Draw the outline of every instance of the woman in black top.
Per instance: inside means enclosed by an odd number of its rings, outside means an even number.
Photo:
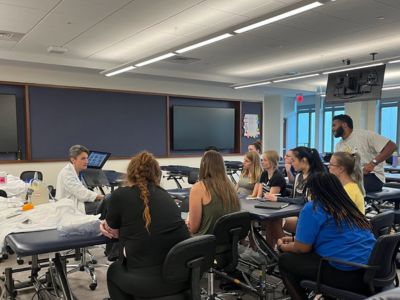
[[[161,278],[161,270],[164,259],[169,250],[177,243],[189,237],[189,233],[176,204],[166,191],[159,186],[161,171],[159,166],[153,155],[147,152],[142,152],[131,159],[127,171],[128,186],[120,188],[112,194],[106,219],[101,226],[102,233],[109,237],[119,238],[123,251],[122,259],[112,264],[109,268],[107,274],[108,287],[111,299],[126,300],[141,296],[156,297],[167,294],[169,290],[176,291],[177,287],[164,284]]]
[[[261,175],[259,184],[256,186],[258,190],[256,194],[258,198],[266,198],[270,196],[286,195],[286,180],[278,169],[279,155],[276,151],[272,150],[264,152],[262,156],[262,163],[264,170]],[[266,241],[271,247],[275,247],[277,240],[281,237],[282,227],[282,219],[275,219],[262,222],[265,226],[266,234]]]
[[[325,172],[325,169],[320,158],[318,151],[314,149],[306,147],[297,147],[292,150],[292,164],[297,173],[294,183],[292,197],[282,197],[270,195],[266,196],[268,200],[286,202],[298,204],[303,204],[307,201],[310,196],[306,187],[308,177],[313,174],[319,172]],[[285,219],[284,230],[294,233],[296,231],[297,221],[298,217],[290,217]],[[283,230],[281,234],[283,237]]]

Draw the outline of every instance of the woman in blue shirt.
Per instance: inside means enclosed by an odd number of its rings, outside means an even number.
[[[281,255],[279,262],[279,269],[286,287],[292,299],[307,299],[307,295],[300,285],[300,281],[305,279],[316,280],[317,272],[321,257],[330,257],[346,261],[364,264],[368,262],[371,251],[375,243],[375,239],[371,231],[370,223],[351,200],[336,176],[328,173],[313,174],[308,180],[307,184],[313,201],[307,203],[300,214],[295,237],[286,237],[277,241],[278,249],[285,253]],[[322,280],[325,284],[342,289],[363,293],[367,292],[368,288],[363,281],[364,270],[334,263],[323,266]]]

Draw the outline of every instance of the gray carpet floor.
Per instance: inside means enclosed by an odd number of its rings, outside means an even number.
[[[97,287],[93,292],[89,287],[91,281],[87,273],[80,271],[68,274],[68,280],[75,298],[79,300],[92,299],[100,300],[108,296],[107,284],[106,279],[107,267],[99,267],[95,269],[98,283]],[[39,297],[33,288],[27,288],[19,291],[18,292],[16,300],[24,300],[55,299],[55,296],[52,295],[45,292],[41,292],[42,297]],[[3,260],[0,264],[0,273],[3,277],[5,268],[10,267],[14,268],[27,267],[30,259],[30,257],[24,258],[24,265],[18,265],[16,259],[16,255],[9,255],[8,259]],[[101,246],[89,249],[93,255],[94,254],[99,264],[110,264],[104,254],[104,248]],[[16,283],[27,280],[30,272],[21,272],[13,274],[13,277]],[[246,294],[240,299],[249,300],[257,299],[258,298],[252,295]],[[207,280],[203,277],[201,284],[202,287],[206,289],[207,285]],[[228,300],[238,298],[235,296],[228,296],[226,295],[222,298]],[[0,288],[2,292],[4,289],[4,281],[0,279]],[[50,255],[43,255],[39,258],[48,259]],[[218,291],[219,282],[218,279],[215,283],[216,289]],[[73,258],[69,258],[69,263],[76,263]],[[45,273],[45,267],[39,274],[41,275]]]

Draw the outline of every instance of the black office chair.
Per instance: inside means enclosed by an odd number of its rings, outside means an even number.
[[[23,171],[20,175],[20,179],[25,182],[28,182],[34,178],[35,174],[36,172],[39,180],[43,181],[43,176],[42,172],[38,171]]]
[[[399,283],[396,271],[395,260],[400,241],[400,233],[389,235],[384,235],[379,237],[372,251],[367,265],[347,262],[331,258],[321,258],[317,277],[317,281],[305,280],[301,281],[301,286],[306,289],[315,291],[315,293],[341,299],[364,299],[369,296],[381,291],[385,287],[391,286],[394,282],[397,288]],[[327,262],[335,262],[346,265],[357,267],[365,270],[364,276],[363,280],[365,284],[369,286],[369,293],[365,295],[325,285],[321,280],[320,276],[322,273],[321,271]]]
[[[394,223],[394,218],[395,216],[394,211],[387,211],[382,213],[381,213],[371,218],[370,221],[372,228],[372,233],[373,231],[375,237],[377,238],[383,235],[389,234]]]
[[[164,261],[161,277],[162,282],[168,285],[169,284],[177,287],[176,291],[172,293],[169,291],[166,295],[155,297],[135,297],[136,300],[200,300],[200,280],[203,274],[212,264],[215,254],[216,240],[214,235],[203,235],[190,238],[177,244],[172,248],[171,248]],[[162,288],[162,287],[152,285],[148,287],[152,289]]]
[[[237,266],[239,257],[238,250],[238,242],[248,236],[250,228],[250,214],[244,211],[240,211],[224,215],[218,219],[214,226],[213,233],[217,240],[216,254],[214,263],[208,274],[208,297],[211,299],[218,299],[219,294],[214,293],[214,273],[230,281],[234,279],[228,275],[235,271]],[[247,287],[235,279],[235,283],[242,287],[247,288]]]

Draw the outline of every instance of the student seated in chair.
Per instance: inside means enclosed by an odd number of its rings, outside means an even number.
[[[262,156],[262,163],[264,170],[260,178],[260,182],[255,188],[253,192],[253,196],[260,198],[265,198],[269,196],[286,196],[286,181],[282,174],[278,169],[279,155],[276,151],[272,150],[264,152]],[[266,239],[268,244],[274,249],[277,239],[282,237],[282,219],[279,218],[277,219],[270,220],[263,222],[265,226],[266,232]]]
[[[299,216],[295,237],[285,237],[279,240],[277,244],[280,251],[284,252],[279,258],[279,269],[286,287],[292,299],[307,299],[307,295],[300,285],[300,280],[316,280],[321,257],[329,257],[350,262],[366,264],[376,241],[371,231],[370,223],[351,200],[336,176],[329,173],[317,173],[308,178],[308,186],[310,190],[312,200],[305,205]],[[361,293],[369,290],[363,280],[364,270],[335,263],[327,263],[324,267],[321,275],[325,284],[338,288]]]
[[[257,186],[262,172],[261,161],[258,152],[247,152],[244,157],[243,162],[243,169],[240,176],[238,183],[236,185],[237,192],[241,195],[248,196],[252,194],[256,184]]]
[[[238,196],[232,183],[229,179],[226,174],[224,162],[221,154],[212,150],[206,152],[203,156],[201,161],[199,173],[199,181],[192,187],[189,198],[189,216],[186,222],[191,233],[197,235],[212,234],[215,222],[222,216],[232,212],[239,211],[240,207]]]
[[[111,265],[108,270],[107,275],[108,288],[111,299],[117,300],[134,299],[138,297],[155,297],[167,294],[169,290],[176,291],[177,287],[168,285],[161,280],[162,266],[166,255],[175,244],[190,237],[189,233],[175,202],[167,192],[160,187],[161,170],[158,163],[152,154],[145,152],[141,152],[132,158],[127,169],[127,186],[118,189],[112,193],[108,208],[106,220],[102,221],[100,228],[102,234],[110,238],[119,238],[123,252],[122,258]]]
[[[87,148],[81,145],[75,145],[69,148],[69,163],[59,172],[57,180],[56,191],[56,198],[59,199],[66,198],[74,200],[79,211],[86,213],[85,204],[86,203],[103,200],[104,196],[88,189],[82,182],[79,176],[81,172],[87,168],[89,151]],[[93,212],[86,212],[92,214],[96,212],[95,208]]]
[[[363,184],[363,174],[360,163],[360,156],[356,153],[352,154],[348,152],[335,152],[331,157],[329,165],[329,172],[337,176],[352,201],[356,204],[361,213],[365,214],[365,205],[364,198],[365,192]]]

